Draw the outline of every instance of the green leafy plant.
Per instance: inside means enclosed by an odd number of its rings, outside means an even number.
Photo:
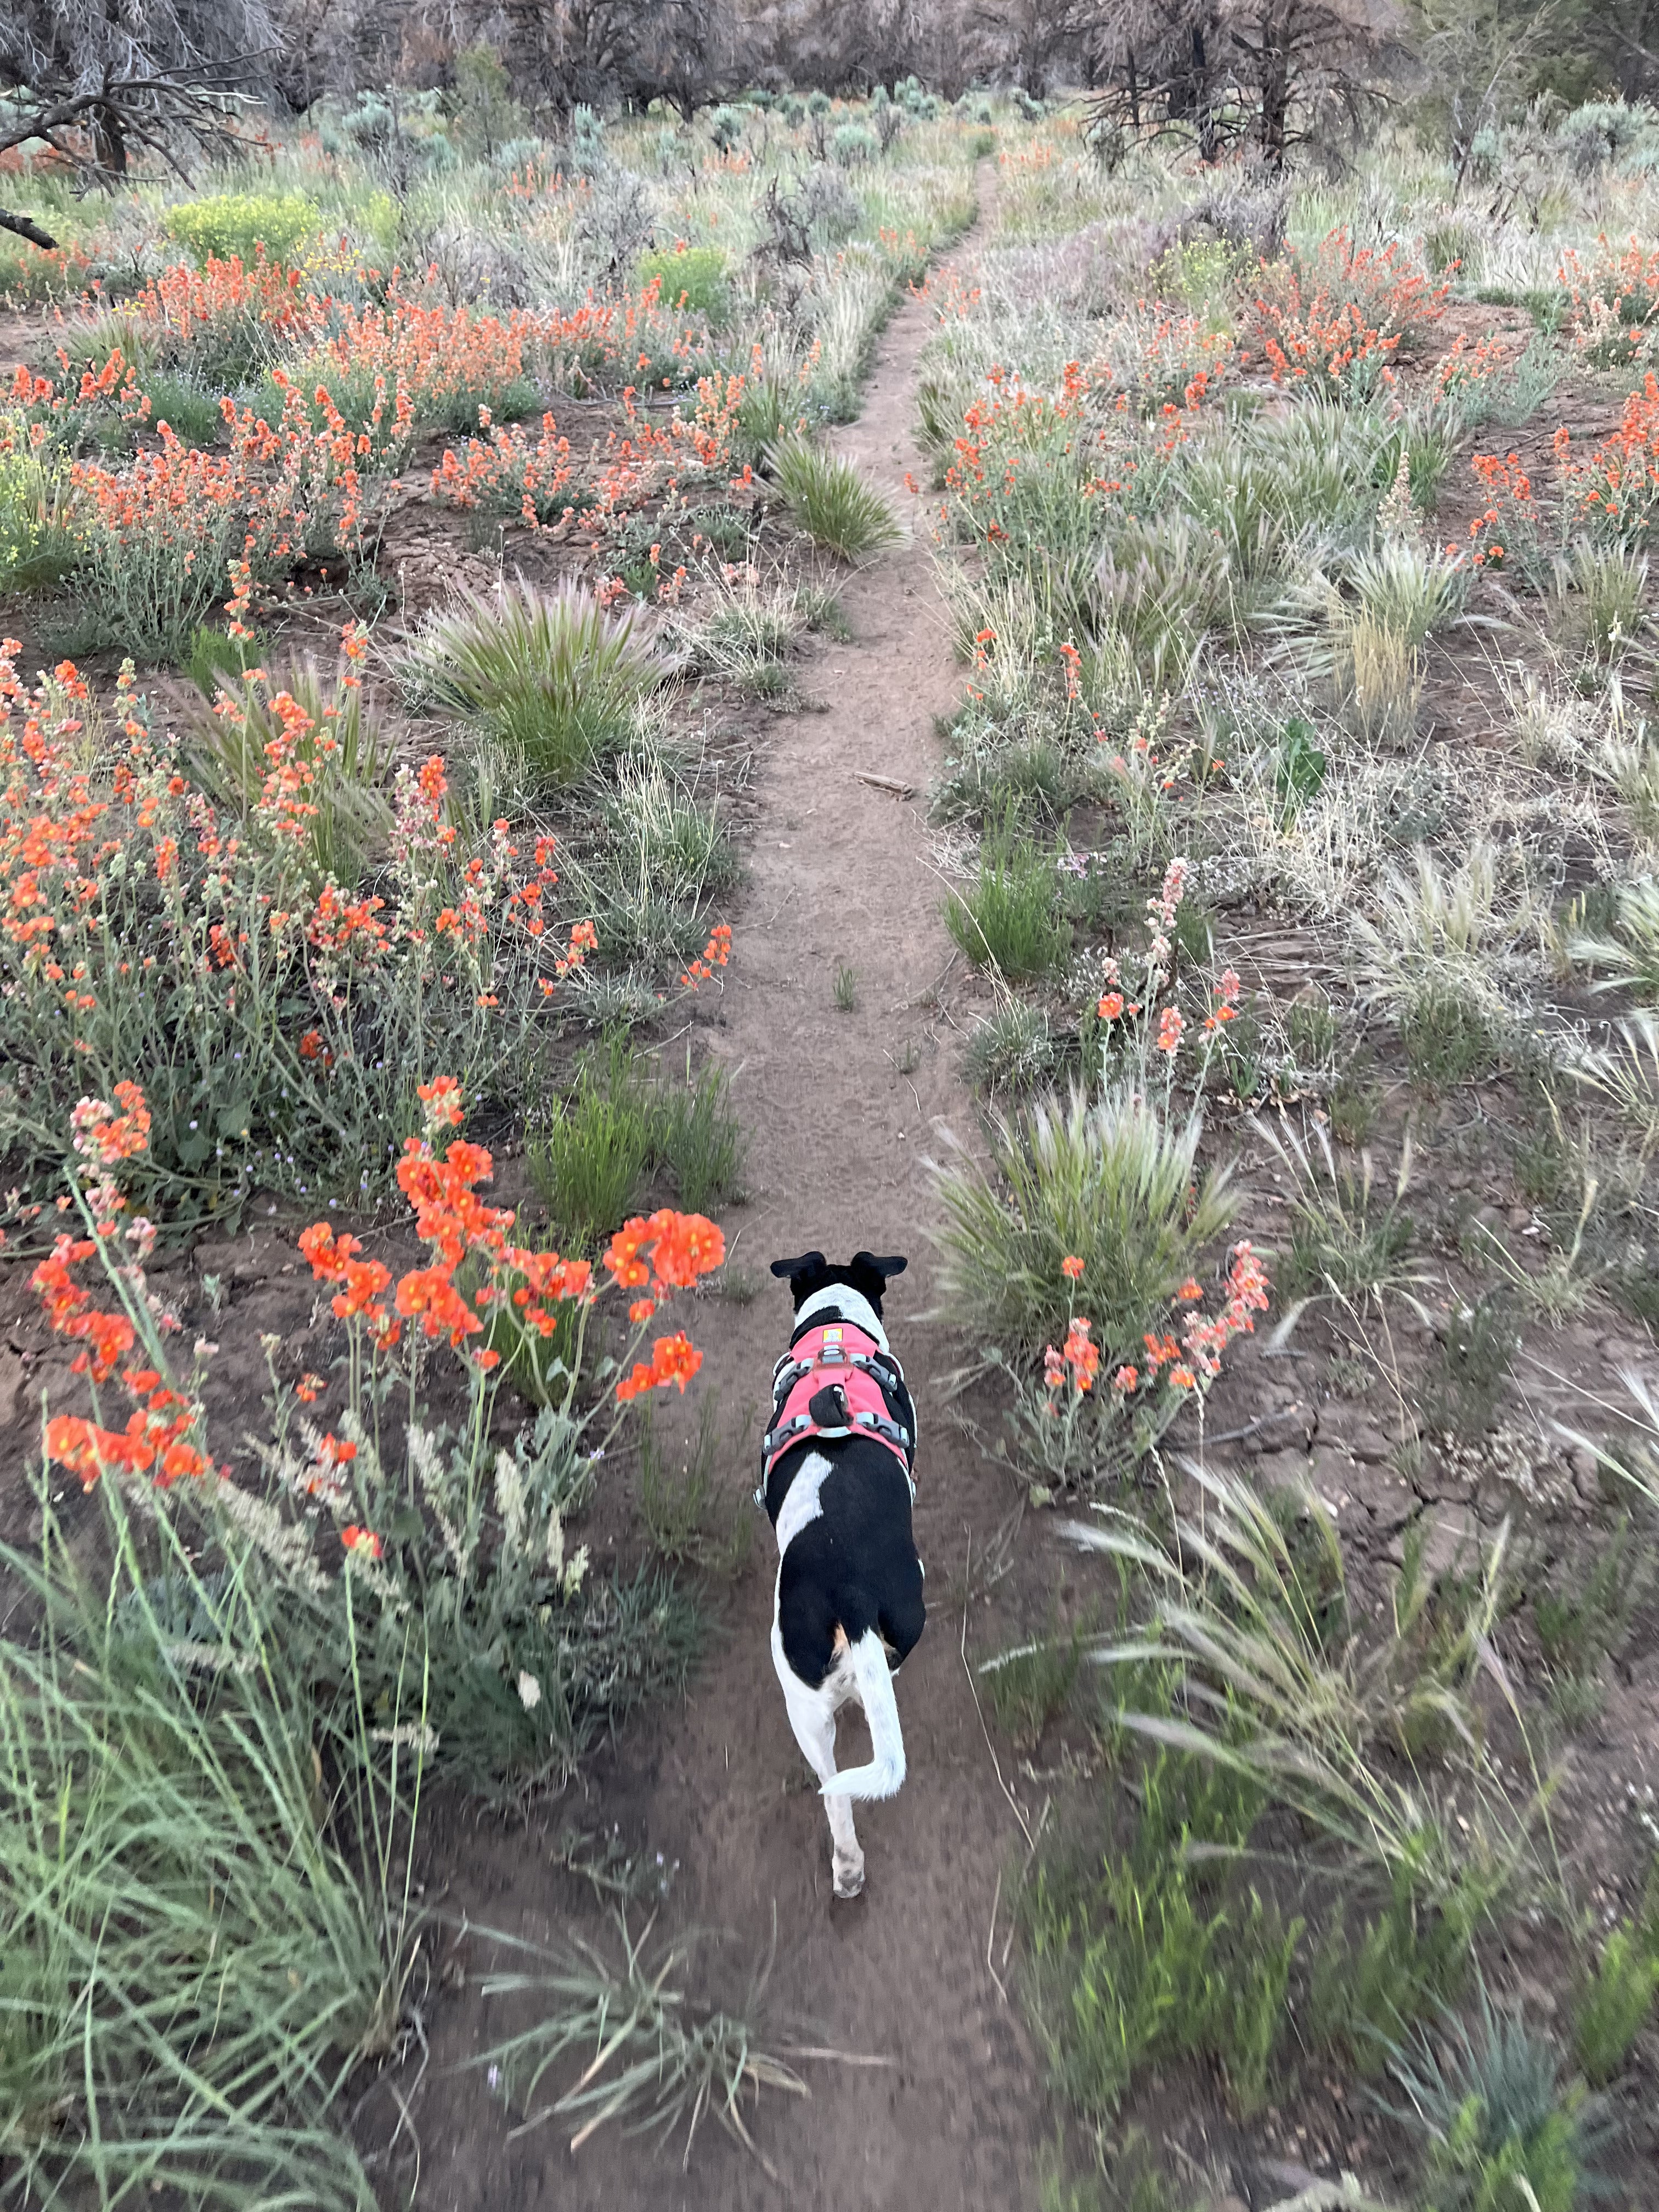
[[[1440,1886],[1432,1903],[1420,1894],[1429,1867],[1430,1839],[1425,1834],[1391,1871],[1385,1903],[1355,1919],[1345,1903],[1329,1920],[1313,1957],[1304,2015],[1304,2033],[1312,2048],[1340,2047],[1360,2074],[1382,2072],[1400,2039],[1460,1994],[1468,1974],[1473,1940],[1491,1901],[1480,1873],[1471,1868],[1466,1880]]]
[[[1256,1891],[1228,1893],[1205,1868],[1211,1858],[1224,1865],[1248,1843],[1261,1801],[1246,1784],[1160,1752],[1143,1764],[1137,1777],[1138,1816],[1126,1850],[1108,1851],[1097,1874],[1072,1881],[1043,1864],[1023,1908],[1035,1958],[1038,2017],[1060,2085],[1084,2112],[1099,2119],[1113,2115],[1141,2065],[1186,2054],[1211,2055],[1224,2067],[1233,2103],[1246,2115],[1263,2101],[1302,1923],[1285,1923]]]
[[[1571,1704],[1580,1705],[1595,1695],[1607,1660],[1623,1650],[1638,1610],[1652,1583],[1656,1555],[1654,1542],[1638,1531],[1628,1511],[1619,1514],[1604,1536],[1590,1547],[1589,1556],[1573,1559],[1566,1572],[1535,1595],[1533,1611],[1540,1648]]]
[[[1580,1988],[1573,2015],[1574,2050],[1587,2080],[1596,2087],[1611,2081],[1624,2067],[1633,2043],[1651,2014],[1659,1990],[1659,1862],[1657,1858],[1650,1870],[1643,1908],[1631,1921],[1609,1932],[1593,1972]]]
[[[1064,1631],[1053,1612],[1042,1638],[984,1662],[978,1670],[999,1724],[1019,1750],[1035,1750],[1050,1721],[1065,1708],[1071,1697],[1083,1659],[1086,1628],[1080,1618]]]
[[[801,440],[792,440],[771,449],[770,468],[793,520],[817,543],[844,561],[854,562],[894,542],[900,536],[899,525],[887,501],[862,477],[854,464]]]
[[[635,265],[635,279],[641,290],[656,282],[665,306],[704,316],[716,326],[725,319],[728,303],[726,256],[714,246],[684,246],[671,252],[653,252],[642,256]]]
[[[641,1520],[653,1550],[665,1559],[727,1577],[738,1572],[747,1559],[752,1523],[747,1486],[736,1495],[722,1493],[718,1474],[720,1455],[717,1396],[711,1390],[702,1400],[696,1433],[677,1471],[670,1465],[670,1453],[658,1435],[655,1422],[648,1411],[641,1422],[639,1438],[639,1502]]]
[[[834,1004],[838,1012],[851,1012],[855,1011],[857,1004],[857,971],[848,963],[839,963],[835,973],[833,989]]]
[[[510,769],[539,788],[557,789],[574,782],[598,759],[624,746],[635,732],[640,701],[653,679],[650,658],[634,638],[631,616],[612,617],[574,589],[548,594],[522,581],[505,586],[494,599],[463,593],[451,611],[434,618],[410,647],[405,665],[418,691],[439,708],[460,715],[504,756]]]
[[[1280,827],[1288,830],[1303,805],[1317,795],[1324,785],[1328,767],[1328,753],[1316,744],[1314,726],[1301,718],[1293,717],[1285,726],[1276,748],[1273,766],[1273,785],[1280,805]]]
[[[48,455],[31,450],[25,418],[0,414],[0,590],[13,591],[46,588],[63,581],[74,564],[75,547],[69,528],[64,471]]]

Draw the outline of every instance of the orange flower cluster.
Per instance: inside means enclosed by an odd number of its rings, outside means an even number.
[[[150,1390],[146,1403],[132,1412],[124,1431],[112,1431],[82,1416],[53,1416],[46,1425],[45,1455],[49,1463],[61,1464],[80,1477],[84,1489],[90,1490],[100,1474],[107,1471],[149,1475],[155,1488],[166,1489],[182,1478],[204,1476],[211,1471],[211,1462],[189,1437],[200,1419],[199,1407],[161,1386]]]
[[[1627,396],[1619,428],[1582,459],[1572,455],[1570,433],[1564,424],[1554,433],[1553,451],[1569,521],[1605,539],[1636,544],[1648,544],[1659,519],[1659,378],[1650,369],[1640,391]]]
[[[1391,378],[1394,356],[1443,317],[1450,289],[1449,278],[1432,291],[1423,272],[1401,264],[1397,242],[1380,250],[1355,246],[1346,229],[1337,229],[1322,240],[1306,276],[1291,261],[1263,265],[1262,289],[1255,303],[1256,332],[1276,382],[1297,382],[1364,397]]]
[[[680,1331],[655,1340],[649,1362],[636,1362],[629,1376],[617,1382],[616,1395],[619,1402],[627,1403],[650,1390],[677,1384],[683,1395],[686,1384],[701,1368],[702,1355]]]
[[[1572,304],[1571,331],[1575,345],[1588,366],[1598,368],[1620,368],[1651,356],[1656,320],[1659,319],[1659,252],[1648,252],[1632,235],[1623,248],[1614,248],[1604,233],[1598,237],[1595,254],[1587,265],[1574,248],[1564,252],[1557,279],[1568,292]]]
[[[1526,569],[1539,560],[1544,526],[1530,479],[1522,465],[1518,451],[1505,455],[1475,453],[1471,465],[1488,496],[1488,506],[1469,525],[1469,559],[1474,567],[1516,565]],[[1448,547],[1449,556],[1455,556],[1459,549]]]
[[[311,1263],[315,1279],[337,1283],[339,1286],[331,1302],[336,1316],[345,1321],[366,1321],[379,1347],[389,1348],[398,1341],[401,1325],[387,1311],[382,1298],[391,1282],[390,1272],[381,1261],[360,1260],[361,1243],[349,1234],[336,1235],[330,1224],[319,1222],[304,1230],[297,1242],[302,1255]]]
[[[152,1119],[143,1091],[137,1084],[125,1079],[115,1085],[117,1106],[102,1100],[83,1097],[71,1112],[70,1121],[75,1151],[107,1168],[147,1151]]]
[[[568,523],[580,531],[602,534],[611,529],[617,516],[659,495],[674,493],[684,477],[715,475],[729,467],[745,378],[718,373],[700,379],[691,410],[657,423],[641,413],[632,386],[623,392],[624,426],[611,431],[579,481],[567,438],[559,434],[554,415],[544,414],[534,440],[521,426],[488,426],[485,437],[471,439],[459,454],[447,448],[431,478],[434,495],[461,507],[516,515],[532,529]]]
[[[284,342],[301,337],[321,322],[328,303],[306,295],[298,272],[270,263],[260,248],[250,264],[235,254],[226,260],[210,255],[201,270],[187,264],[173,264],[149,283],[124,308],[169,355],[190,358],[256,325],[269,339]]]
[[[40,1263],[31,1275],[31,1285],[40,1297],[53,1330],[84,1345],[72,1364],[72,1372],[88,1373],[94,1382],[106,1381],[131,1350],[137,1339],[133,1325],[125,1315],[94,1308],[91,1293],[74,1278],[73,1269],[97,1251],[94,1241],[59,1237],[50,1256]]]
[[[710,979],[717,969],[724,969],[729,963],[732,933],[729,925],[720,924],[714,927],[700,958],[693,962],[680,977],[681,983],[695,989],[702,981]]]
[[[1230,1255],[1224,1302],[1216,1316],[1207,1317],[1197,1310],[1195,1303],[1204,1293],[1195,1279],[1184,1282],[1176,1294],[1178,1300],[1195,1305],[1182,1322],[1181,1340],[1168,1332],[1144,1335],[1146,1358],[1142,1365],[1123,1364],[1113,1376],[1112,1390],[1123,1399],[1155,1387],[1161,1375],[1167,1386],[1179,1392],[1204,1391],[1220,1372],[1222,1353],[1237,1335],[1254,1333],[1255,1314],[1268,1309],[1270,1288],[1267,1273],[1249,1242],[1236,1245]]]
[[[535,439],[520,425],[489,426],[486,439],[469,439],[463,459],[447,447],[430,479],[434,498],[462,509],[481,508],[489,513],[515,514],[532,530],[574,514],[575,499],[568,496],[576,479],[568,437],[559,433],[553,413],[544,414]]]
[[[1099,1370],[1100,1352],[1091,1336],[1092,1323],[1087,1316],[1073,1316],[1062,1351],[1050,1346],[1045,1349],[1045,1382],[1050,1399],[1048,1412],[1057,1413],[1056,1395],[1069,1376],[1073,1389],[1079,1397],[1092,1390]]]
[[[553,841],[542,836],[522,858],[502,823],[480,850],[459,851],[441,757],[404,772],[396,791],[391,861],[373,892],[317,880],[317,817],[337,802],[342,718],[353,708],[355,626],[343,638],[343,671],[317,718],[259,678],[238,689],[261,781],[253,786],[255,837],[236,834],[186,772],[171,738],[152,732],[131,683],[118,681],[107,720],[71,663],[27,690],[15,674],[15,646],[0,643],[0,994],[4,1043],[38,1094],[71,1103],[100,1088],[73,1116],[84,1158],[100,1167],[131,1154],[144,1128],[104,1072],[131,1064],[134,1016],[142,1019],[144,1050],[172,1066],[180,1048],[221,1069],[239,1052],[268,1069],[274,1030],[280,1080],[322,1144],[344,1094],[360,1095],[382,1053],[394,1099],[412,1054],[404,1031],[380,1025],[399,1009],[416,1007],[428,1039],[454,1036],[482,1077],[517,1053],[561,981],[591,955],[598,939],[590,921],[557,926]],[[176,1173],[181,1116],[156,1115],[170,1141],[160,1172]]]

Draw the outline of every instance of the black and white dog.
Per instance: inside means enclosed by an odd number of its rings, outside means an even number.
[[[771,1645],[794,1735],[821,1783],[831,1833],[834,1894],[854,1898],[864,1887],[864,1862],[848,1801],[892,1796],[905,1779],[905,1755],[891,1676],[924,1630],[923,1570],[911,1534],[915,1422],[912,1401],[883,1326],[882,1304],[888,1280],[906,1268],[906,1259],[859,1253],[845,1266],[831,1265],[817,1251],[772,1263],[773,1275],[788,1279],[795,1311],[789,1350],[777,1364],[772,1421],[763,1446],[761,1499],[775,1528],[780,1553]],[[839,1772],[835,1765],[836,1715],[849,1701],[863,1707],[873,1754],[869,1764]]]

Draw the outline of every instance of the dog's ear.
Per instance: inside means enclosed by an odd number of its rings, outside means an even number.
[[[863,1249],[854,1255],[852,1266],[855,1267],[866,1267],[874,1271],[885,1281],[904,1272],[908,1265],[908,1259],[902,1255],[877,1256]]]
[[[770,1266],[773,1276],[788,1280],[793,1301],[797,1306],[817,1288],[821,1287],[827,1276],[828,1264],[822,1251],[814,1250],[793,1258],[775,1260]]]
[[[882,1313],[882,1304],[889,1278],[903,1271],[908,1262],[903,1256],[879,1257],[862,1249],[854,1255],[845,1272],[851,1285],[867,1299],[878,1318]]]

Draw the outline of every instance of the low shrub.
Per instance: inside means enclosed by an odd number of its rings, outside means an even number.
[[[0,416],[0,592],[48,588],[63,581],[74,564],[74,542],[68,529],[65,472],[50,453],[33,449],[23,417]]]
[[[396,1176],[426,1251],[399,1279],[329,1220],[315,1221],[297,1240],[347,1340],[336,1381],[308,1376],[290,1389],[271,1370],[272,1433],[257,1441],[267,1495],[258,1500],[222,1480],[218,1493],[280,1587],[287,1639],[321,1694],[392,1725],[415,1699],[428,1767],[494,1797],[570,1776],[592,1742],[652,1691],[683,1680],[695,1641],[695,1617],[672,1583],[651,1574],[589,1579],[586,1548],[567,1546],[564,1516],[581,1504],[634,1400],[696,1376],[702,1357],[681,1329],[644,1339],[665,1302],[724,1261],[721,1233],[706,1218],[662,1210],[617,1228],[597,1273],[590,1263],[513,1242],[516,1217],[478,1194],[494,1172],[489,1152],[451,1134],[463,1115],[460,1086],[441,1077],[421,1087],[426,1133],[404,1145]],[[211,1480],[198,1382],[181,1388],[146,1302],[143,1266],[118,1265],[130,1192],[142,1187],[149,1119],[142,1091],[125,1083],[115,1103],[85,1101],[76,1133],[97,1182],[76,1195],[91,1237],[62,1240],[33,1278],[56,1328],[85,1345],[94,1383],[116,1376],[136,1411],[121,1431],[79,1415],[56,1413],[45,1431],[47,1458],[83,1478],[150,1487]],[[422,1408],[439,1345],[448,1346],[465,1389],[465,1417],[456,1427],[433,1424]],[[490,1435],[500,1392],[509,1381],[541,1407],[506,1449]],[[611,1293],[629,1303],[620,1351],[593,1358],[594,1310]],[[76,1269],[100,1259],[119,1304],[100,1310]],[[379,1414],[393,1394],[410,1412],[395,1446]],[[304,1409],[337,1388],[343,1396],[327,1431]],[[140,1344],[149,1366],[123,1364]]]
[[[355,893],[317,875],[312,823],[348,819],[356,799],[300,702],[268,702],[281,731],[254,805],[228,818],[194,782],[175,738],[154,726],[130,677],[117,685],[119,748],[88,684],[67,665],[33,692],[0,688],[0,751],[9,764],[12,827],[0,842],[0,875],[18,923],[0,942],[0,1139],[26,1187],[44,1176],[48,1200],[72,1143],[70,1109],[83,1095],[110,1097],[132,1066],[145,1069],[152,1122],[146,1170],[175,1205],[232,1206],[256,1180],[274,1189],[375,1191],[392,1170],[400,1139],[416,1122],[415,1090],[441,1058],[483,1095],[520,1097],[532,1082],[550,1001],[593,945],[592,924],[558,925],[550,840],[522,858],[504,831],[465,837],[451,820],[443,758],[398,771],[391,793],[392,847],[384,865]]]
[[[704,316],[712,327],[719,328],[725,317],[729,300],[726,254],[714,246],[681,246],[671,252],[647,253],[635,265],[635,279],[642,293],[655,286],[657,297],[669,308]]]
[[[204,197],[176,205],[167,212],[163,226],[167,235],[187,247],[201,267],[215,258],[225,262],[236,256],[249,263],[262,251],[274,267],[291,264],[298,247],[317,232],[320,212],[313,202],[300,194],[227,193]]]

